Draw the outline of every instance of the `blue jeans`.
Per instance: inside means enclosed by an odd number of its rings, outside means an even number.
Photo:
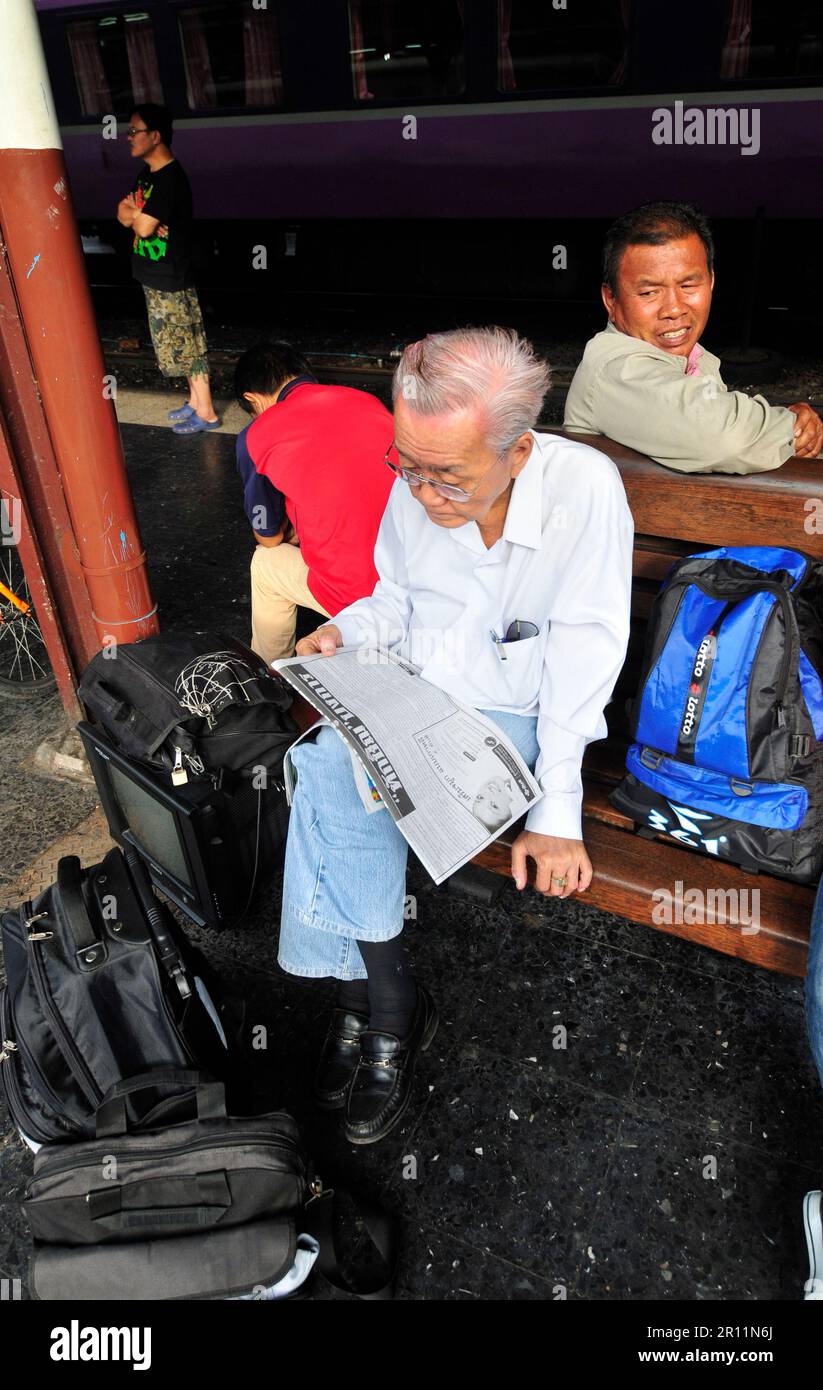
[[[407,843],[386,809],[368,814],[355,786],[348,748],[332,729],[324,725],[313,742],[303,741],[293,751],[292,760],[297,776],[286,851],[279,953],[279,965],[289,973],[306,977],[364,978],[368,975],[356,940],[383,941],[399,935],[403,927]],[[481,711],[498,724],[532,770],[537,758],[536,717],[514,715],[497,711]]]
[[[821,879],[812,915],[811,934],[806,983],[806,1010],[807,1024],[812,1051],[822,1085],[823,1083],[823,879]]]

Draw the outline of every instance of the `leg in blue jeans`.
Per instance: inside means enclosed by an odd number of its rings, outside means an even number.
[[[402,932],[407,843],[386,810],[367,814],[356,789],[348,749],[332,729],[324,725],[313,742],[302,741],[291,756],[297,777],[287,844],[279,952],[280,966],[291,974],[317,978],[330,976],[343,980],[368,976],[356,941],[387,941]],[[536,718],[483,710],[502,728],[532,769],[537,759]]]
[[[823,880],[821,880],[812,914],[811,935],[806,982],[806,1008],[807,1024],[812,1051],[821,1081],[823,1085]]]

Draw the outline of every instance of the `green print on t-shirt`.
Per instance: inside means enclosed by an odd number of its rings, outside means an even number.
[[[166,256],[168,240],[155,234],[152,238],[135,237],[134,248],[134,253],[141,256],[147,256],[154,261],[158,261]]]
[[[154,261],[162,259],[167,255],[167,240],[156,233],[150,237],[142,237],[135,234],[133,249],[134,254],[149,258]],[[138,212],[142,213],[153,192],[154,184],[138,182],[136,197]]]

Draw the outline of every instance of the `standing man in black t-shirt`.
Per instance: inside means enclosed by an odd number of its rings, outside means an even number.
[[[187,176],[171,152],[172,118],[166,107],[147,102],[134,110],[127,134],[132,157],[143,160],[147,168],[139,174],[131,192],[118,204],[118,221],[134,231],[132,264],[134,277],[142,284],[147,304],[149,325],[158,365],[164,375],[172,377],[186,376],[189,384],[188,401],[168,414],[176,433],[187,434],[218,428],[220,423],[213,405],[210,388],[205,333],[196,289],[193,284],[191,266],[192,193]]]

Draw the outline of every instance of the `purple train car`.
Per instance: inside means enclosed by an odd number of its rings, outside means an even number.
[[[278,248],[265,292],[360,302],[362,296],[505,301],[596,304],[598,249],[604,221],[651,198],[692,199],[717,223],[723,290],[732,302],[782,308],[782,327],[810,322],[806,280],[817,268],[808,222],[823,213],[823,12],[815,0],[690,0],[687,7],[646,0],[143,0],[36,0],[78,216],[84,229],[126,250],[113,210],[135,176],[124,135],[135,102],[161,99],[175,117],[174,149],[192,179],[198,223],[198,283],[261,293],[252,265],[256,245]],[[126,254],[96,262],[95,282],[127,279]],[[570,246],[568,268],[553,268],[554,243]]]
[[[122,124],[135,100],[163,100],[176,116],[175,149],[196,187],[199,217],[207,219],[608,217],[649,197],[672,196],[696,200],[714,217],[746,217],[762,206],[770,219],[819,217],[823,203],[823,8],[811,0],[691,0],[687,7],[661,5],[658,0],[385,0],[150,0],[139,6],[117,0],[37,0],[78,213],[83,218],[108,219],[131,170]],[[102,139],[102,118],[120,117],[119,138]]]

